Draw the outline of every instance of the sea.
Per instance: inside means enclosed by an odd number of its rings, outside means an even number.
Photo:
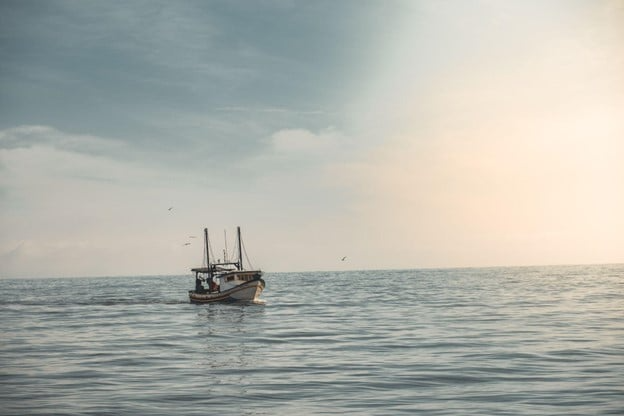
[[[624,415],[624,265],[583,266],[393,270],[289,273],[265,273],[266,287],[260,304],[189,304],[187,291],[194,286],[193,275],[163,276],[0,280],[0,415],[396,415]]]

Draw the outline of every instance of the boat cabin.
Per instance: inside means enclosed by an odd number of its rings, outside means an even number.
[[[239,269],[240,266],[238,262],[222,263],[211,264],[210,267],[204,267],[191,269],[195,274],[195,291],[198,293],[211,293],[225,291],[247,282],[260,279],[263,274],[259,271],[247,271]]]

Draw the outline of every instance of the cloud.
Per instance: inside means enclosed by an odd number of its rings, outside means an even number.
[[[304,154],[308,156],[313,155],[325,155],[331,159],[331,153],[336,152],[343,144],[345,136],[333,129],[327,129],[316,134],[304,129],[287,129],[278,131],[272,135],[271,140],[273,150],[277,153],[291,155]]]
[[[123,152],[127,148],[121,141],[110,139],[105,139],[90,135],[68,134],[49,126],[31,125],[24,125],[0,131],[0,149],[9,149],[30,148],[36,146],[45,146],[61,150],[79,153],[96,155],[103,154],[113,154],[117,155]]]
[[[115,4],[55,3],[44,9],[25,2],[2,4],[8,24],[0,28],[0,129],[0,252],[15,274],[41,273],[40,264],[49,264],[58,276],[71,269],[72,274],[183,272],[196,262],[192,251],[182,251],[180,237],[197,233],[198,228],[238,224],[253,229],[249,236],[269,270],[328,269],[337,252],[349,256],[351,267],[368,268],[622,260],[622,185],[623,86],[624,60],[621,2],[577,3],[544,2],[494,3],[481,1],[462,4],[398,2],[361,5],[356,3],[292,5],[283,3],[174,5],[153,1],[128,9]]]
[[[180,251],[184,237],[197,230],[202,208],[194,203],[206,203],[207,193],[197,194],[198,181],[194,175],[172,168],[167,170],[118,156],[127,149],[125,145],[95,136],[69,134],[48,126],[22,126],[0,132],[0,162],[2,166],[0,204],[0,271],[3,276],[29,276],[90,275],[137,273],[168,273],[183,272],[188,264],[194,264],[193,250]],[[175,215],[168,215],[167,206],[176,205]],[[210,188],[203,185],[201,191],[209,193]]]
[[[34,276],[185,273],[188,268],[201,262],[201,247],[183,246],[187,236],[195,234],[205,226],[220,228],[234,224],[251,229],[249,239],[256,248],[252,254],[253,263],[273,270],[297,268],[293,259],[303,260],[299,245],[284,243],[302,238],[310,244],[321,246],[325,217],[338,215],[344,202],[327,174],[328,165],[337,161],[338,150],[330,158],[326,150],[344,147],[345,136],[334,129],[324,129],[316,133],[305,129],[280,130],[268,137],[265,152],[256,156],[236,159],[226,166],[209,164],[190,165],[182,171],[176,166],[157,166],[118,157],[114,152],[125,151],[124,146],[109,149],[107,140],[99,137],[69,134],[48,126],[23,126],[1,131],[0,161],[2,165],[0,204],[0,275],[5,276]],[[267,247],[258,236],[267,236],[274,242]],[[274,255],[277,246],[288,260]]]
[[[229,106],[227,107],[221,107],[216,109],[216,111],[223,112],[245,113],[250,114],[267,114],[308,115],[321,115],[327,112],[320,110],[304,110],[292,109],[276,107],[259,107],[255,108],[253,107],[233,106]]]
[[[317,215],[338,209],[343,202],[342,198],[337,197],[336,181],[331,177],[333,165],[345,163],[354,158],[361,150],[354,146],[352,138],[344,133],[334,128],[325,128],[316,132],[300,128],[279,130],[270,135],[265,151],[243,162],[242,166],[253,178],[254,191],[264,194],[267,199],[276,201],[277,205],[286,208],[290,216],[301,219],[308,215]]]

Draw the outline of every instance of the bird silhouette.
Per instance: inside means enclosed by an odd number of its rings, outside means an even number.
[[[173,207],[169,207],[168,210],[169,211],[170,211],[175,207],[171,206]]]
[[[183,245],[186,246],[187,246],[191,244],[192,243],[188,242]]]
[[[348,256],[343,256],[345,257],[342,257],[341,261],[345,261],[347,257]]]

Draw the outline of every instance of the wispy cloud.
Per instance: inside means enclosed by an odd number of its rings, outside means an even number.
[[[301,129],[288,129],[286,130],[281,130],[273,134],[271,138],[274,151],[278,154],[291,156],[299,154],[303,154],[308,157],[313,155],[323,157],[325,161],[332,159],[333,154],[339,149],[345,140],[345,136],[333,129],[327,129],[315,134],[307,130]]]
[[[266,108],[258,107],[226,106],[228,107],[220,107],[216,109],[216,111],[225,112],[243,113],[256,114],[275,114],[298,115],[323,115],[328,113],[324,110],[302,110],[285,108],[273,107],[264,107]]]
[[[69,134],[62,132],[55,128],[49,126],[29,125],[24,125],[0,131],[0,149],[8,149],[29,148],[35,146],[46,146],[62,150],[95,155],[105,154],[117,156],[127,148],[123,142],[112,139],[104,139],[91,135],[73,134]]]

